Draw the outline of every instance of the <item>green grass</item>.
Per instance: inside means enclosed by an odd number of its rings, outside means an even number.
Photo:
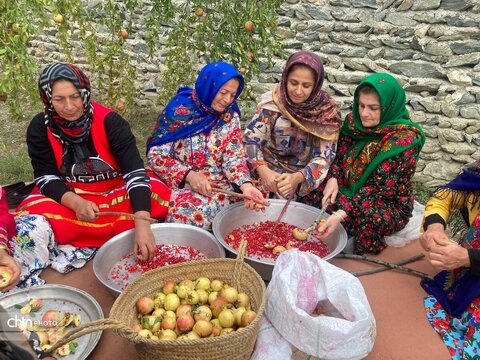
[[[158,115],[161,110],[145,109],[138,109],[137,111],[133,111],[125,114],[123,118],[127,119],[130,124],[133,133],[136,138],[138,148],[142,157],[145,162],[146,146],[146,141],[153,129]]]
[[[33,180],[33,174],[28,155],[25,137],[26,129],[28,125],[29,121],[9,121],[5,115],[7,113],[6,109],[0,109],[0,113],[3,113],[0,119],[1,123],[0,130],[0,184],[7,184],[22,180],[25,181],[29,181]]]

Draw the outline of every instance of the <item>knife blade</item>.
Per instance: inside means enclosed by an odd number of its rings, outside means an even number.
[[[291,196],[286,202],[283,207],[277,219],[276,220],[275,224],[272,229],[269,237],[265,244],[270,243],[274,235],[276,228],[279,226],[280,222],[284,215],[291,201],[293,200],[294,196]]]
[[[293,199],[293,195],[292,197],[288,199],[282,209],[282,210],[279,215],[276,221],[277,223],[280,222],[284,215],[290,203]]]
[[[316,228],[318,224],[322,218],[327,208],[330,204],[331,203],[330,196],[323,205],[321,209],[314,222],[306,229],[304,231],[308,233]]]

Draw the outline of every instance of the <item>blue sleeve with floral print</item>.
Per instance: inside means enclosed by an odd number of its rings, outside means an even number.
[[[279,115],[279,113],[269,111],[265,109],[259,109],[247,126],[244,135],[245,151],[248,163],[252,171],[256,171],[256,168],[262,165],[267,165],[268,163],[264,158],[262,150],[262,147],[266,146],[271,137],[273,124],[275,124],[275,120]]]
[[[320,186],[326,177],[331,164],[335,157],[336,153],[336,141],[328,141],[315,137],[312,149],[312,157],[307,165],[300,171],[306,179],[301,185],[299,192],[299,196],[304,196]]]

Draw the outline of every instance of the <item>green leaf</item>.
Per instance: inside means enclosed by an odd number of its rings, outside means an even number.
[[[24,307],[23,306],[19,304],[15,304],[14,306],[16,309],[20,309]]]
[[[78,343],[75,341],[71,341],[69,344],[70,351],[71,353],[75,353],[77,346],[78,348]]]

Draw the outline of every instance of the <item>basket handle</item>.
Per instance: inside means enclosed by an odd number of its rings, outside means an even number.
[[[246,254],[247,250],[247,241],[243,238],[242,240],[237,251],[237,255],[234,268],[233,277],[233,286],[238,289],[240,283],[243,265],[244,265],[244,258]]]
[[[66,333],[62,338],[46,351],[48,353],[52,353],[59,348],[64,345],[73,340],[83,336],[94,332],[99,331],[110,329],[115,329],[122,330],[128,333],[133,334],[137,333],[131,328],[124,323],[120,321],[108,318],[104,318],[82,324]]]

